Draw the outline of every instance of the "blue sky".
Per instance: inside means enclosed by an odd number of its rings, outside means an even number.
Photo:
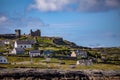
[[[94,47],[102,46],[105,47],[109,47],[120,46],[120,0],[0,0],[0,33],[14,33],[14,29],[21,29],[23,34],[24,33],[28,34],[30,29],[36,30],[37,29],[41,29],[42,35],[43,36],[56,36],[63,37],[64,39],[72,41],[81,46]]]

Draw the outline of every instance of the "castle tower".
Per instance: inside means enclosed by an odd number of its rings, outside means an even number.
[[[21,36],[21,30],[20,29],[16,29],[15,32],[16,36],[19,37]]]
[[[37,36],[41,36],[41,31],[39,29],[35,31],[32,31],[32,28],[30,31],[30,36],[34,36],[33,37]]]

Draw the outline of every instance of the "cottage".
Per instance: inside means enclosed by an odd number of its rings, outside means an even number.
[[[30,51],[29,52],[29,56],[31,57],[40,56],[41,54],[40,50],[32,50]]]
[[[93,63],[91,59],[90,60],[86,60],[85,59],[81,60],[78,60],[76,64],[79,65],[88,66],[93,65]]]
[[[0,63],[8,63],[6,58],[2,56],[0,56]]]
[[[8,40],[4,40],[4,42],[3,40],[4,44],[9,45],[10,43],[10,41]]]
[[[14,46],[16,48],[31,48],[32,46],[32,44],[28,41],[15,41]]]
[[[77,50],[76,52],[77,56],[81,56],[82,58],[86,58],[87,56],[87,52],[83,50]]]
[[[24,54],[24,49],[22,48],[14,48],[11,53],[12,54]]]
[[[72,51],[71,56],[71,57],[75,57],[80,56],[83,58],[86,58],[87,56],[87,52],[83,50],[75,50],[77,51]]]

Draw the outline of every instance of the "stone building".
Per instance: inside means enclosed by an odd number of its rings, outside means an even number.
[[[41,36],[41,32],[38,28],[36,31],[32,31],[32,28],[30,31],[30,36],[34,36],[33,37],[37,36]]]
[[[21,36],[21,30],[20,29],[16,29],[15,32],[15,34],[0,34],[0,38],[5,38],[9,39],[16,38]]]
[[[16,29],[15,31],[16,37],[20,37],[21,35],[21,30],[20,29]]]

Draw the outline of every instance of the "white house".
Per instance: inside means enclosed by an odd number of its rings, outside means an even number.
[[[6,43],[7,45],[10,44],[10,40],[5,40],[3,41],[5,45]]]
[[[0,56],[0,63],[8,63],[6,58],[2,56]]]
[[[29,52],[29,56],[31,57],[40,56],[41,54],[40,50],[32,50],[30,51]]]
[[[12,54],[24,54],[24,49],[22,48],[14,48],[11,53]]]
[[[72,51],[71,56],[72,57],[77,57],[77,55],[75,51]]]
[[[22,41],[18,40],[20,41],[15,41],[14,46],[16,48],[31,48],[32,46],[32,44],[28,41]]]

